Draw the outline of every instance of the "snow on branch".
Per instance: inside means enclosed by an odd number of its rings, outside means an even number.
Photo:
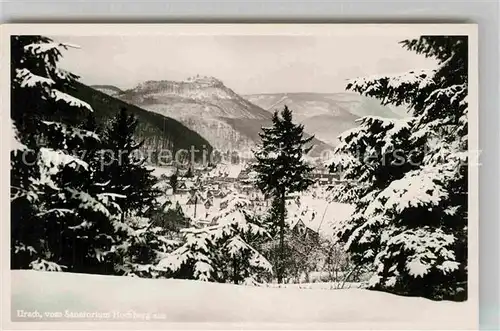
[[[87,103],[81,100],[70,95],[55,89],[54,88],[51,92],[51,96],[53,100],[57,102],[61,101],[66,103],[71,106],[79,108],[85,108],[90,111],[92,112],[93,110],[91,106]]]
[[[72,81],[76,80],[80,77],[79,76],[68,71],[49,64],[48,66],[49,72],[59,79],[61,80],[68,81]]]
[[[19,83],[21,88],[30,87],[50,87],[56,83],[52,79],[40,76],[33,74],[29,69],[24,68],[22,69],[16,69],[16,79]]]
[[[99,136],[94,132],[66,125],[61,123],[48,121],[42,121],[42,123],[51,128],[62,132],[66,137],[75,139],[84,140],[90,138],[100,142]]]
[[[425,275],[434,267],[438,269],[443,273],[448,273],[457,269],[459,264],[455,260],[456,256],[451,248],[456,239],[452,234],[447,234],[439,229],[432,231],[423,227],[422,229],[408,230],[392,237],[387,244],[389,248],[393,246],[402,246],[404,251],[410,255],[406,263],[406,268],[411,276],[416,277],[421,277]]]
[[[410,130],[414,122],[414,118],[411,117],[398,119],[392,118],[386,118],[378,116],[365,116],[356,120],[358,127],[343,132],[339,137],[341,144],[335,149],[334,154],[344,151],[349,150],[353,145],[357,145],[362,140],[378,138],[384,139],[386,145],[392,145],[395,138],[404,132]],[[345,146],[344,144],[348,144],[350,146]]]
[[[56,150],[44,147],[40,149],[39,159],[42,166],[46,167],[49,171],[49,173],[54,174],[58,172],[61,167],[69,166],[78,169],[79,166],[86,170],[88,169],[88,165],[86,162],[75,156],[67,154],[60,150]]]
[[[443,88],[437,89],[433,91],[429,95],[425,102],[431,102],[437,99],[442,100],[448,100],[450,105],[454,105],[464,100],[467,95],[467,84],[456,84]]]
[[[357,78],[349,81],[346,89],[356,92],[366,96],[381,98],[383,104],[388,104],[401,105],[404,103],[412,105],[416,95],[422,90],[435,85],[434,78],[436,71],[435,69],[423,69],[425,70],[413,71],[406,73],[394,75],[376,75]]]
[[[416,278],[423,277],[430,273],[433,269],[444,275],[446,275],[457,270],[460,264],[456,261],[456,257],[453,249],[456,239],[454,235],[446,233],[442,230],[438,228],[432,230],[428,227],[419,228],[415,229],[401,230],[391,226],[384,231],[382,238],[385,243],[374,259],[374,266],[378,273],[373,276],[369,281],[370,286],[383,285],[388,287],[392,287],[396,284],[399,275],[397,262],[400,255],[405,255],[405,263],[404,267],[409,276]],[[389,274],[383,279],[379,274],[385,269]]]
[[[30,52],[35,55],[42,54],[46,54],[44,53],[51,52],[60,51],[60,49],[65,49],[74,48],[79,50],[80,46],[68,43],[67,43],[48,42],[50,43],[35,43],[24,46],[24,49]]]
[[[84,220],[79,224],[75,226],[68,226],[68,229],[73,231],[85,229],[90,229],[92,224],[86,220]]]
[[[61,266],[56,263],[42,259],[38,259],[36,260],[31,262],[29,266],[33,269],[35,270],[42,271],[59,272],[63,271],[64,266]]]
[[[65,188],[71,194],[71,198],[80,201],[78,208],[89,211],[101,213],[103,215],[108,218],[111,218],[111,214],[104,204],[89,194],[88,193],[71,188]]]
[[[60,217],[65,215],[68,214],[75,214],[75,211],[73,210],[68,209],[64,208],[53,208],[39,213],[35,216],[41,217],[39,216],[44,216],[48,214],[55,214]]]
[[[402,119],[394,118],[388,118],[377,116],[371,115],[373,116],[365,116],[355,120],[359,125],[365,125],[371,127],[377,125],[383,128],[397,128],[398,131],[404,128],[407,128],[408,126],[413,120],[412,118],[400,118]]]
[[[122,199],[126,198],[126,196],[122,194],[112,193],[98,193],[97,196],[107,202],[108,201],[114,201],[117,199]]]
[[[118,212],[121,212],[121,208],[119,204],[115,200],[127,198],[126,197],[126,196],[121,194],[111,193],[98,193],[96,196],[97,199],[108,208],[112,208]]]
[[[15,246],[15,253],[22,252],[27,252],[31,255],[33,255],[37,253],[36,248],[35,250],[33,246],[28,246],[23,243],[16,243]]]
[[[416,171],[408,173],[401,179],[391,182],[389,186],[383,190],[377,198],[377,200],[386,200],[383,208],[393,210],[397,213],[401,213],[406,209],[426,206],[430,208],[439,204],[443,199],[447,198],[448,194],[444,188],[439,184],[443,179],[443,175],[438,169],[428,168],[427,171]],[[370,207],[367,210],[368,213],[373,209]]]

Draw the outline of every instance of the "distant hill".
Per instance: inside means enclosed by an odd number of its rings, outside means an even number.
[[[121,108],[125,107],[138,118],[139,122],[137,133],[137,138],[146,140],[143,148],[149,151],[154,150],[167,149],[173,152],[183,149],[189,151],[192,146],[200,151],[204,148],[209,152],[213,151],[210,143],[196,132],[188,128],[174,119],[152,112],[143,109],[115,98],[105,93],[78,82],[75,82],[73,91],[68,91],[68,93],[90,104],[94,110],[98,125],[102,126],[109,122],[110,119],[114,117]],[[201,157],[201,153],[196,155],[197,158]]]
[[[374,115],[384,117],[399,117],[406,116],[406,112],[404,108],[400,107],[385,106],[381,104],[379,100],[373,98],[362,96],[357,93],[349,92],[341,93],[267,93],[243,95],[247,100],[264,109],[271,112],[285,104],[294,109],[294,115],[301,119],[325,114],[341,116],[347,113],[359,117],[370,115]]]
[[[311,133],[321,140],[333,146],[338,144],[338,136],[343,132],[356,126],[355,120],[361,117],[371,115],[393,118],[399,118],[405,116],[403,109],[384,106],[376,99],[365,97],[355,93],[281,93],[265,94],[259,94],[245,95],[244,97],[249,101],[272,113],[275,109],[281,109],[286,104],[293,112],[294,118],[299,122],[304,125],[306,131]]]

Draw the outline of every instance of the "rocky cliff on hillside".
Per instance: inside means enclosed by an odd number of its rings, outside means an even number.
[[[191,78],[184,81],[149,81],[139,84],[134,88],[126,91],[119,96],[123,99],[135,103],[147,105],[151,107],[156,106],[154,109],[173,113],[178,116],[209,115],[215,117],[265,119],[269,118],[269,113],[240,96],[217,79],[212,77],[203,77],[199,78]],[[175,103],[181,103],[185,105],[184,114],[178,114],[178,110]],[[169,107],[159,107],[160,104]]]
[[[138,85],[132,89],[125,91],[116,97],[153,112],[176,119],[191,129],[197,132],[208,140],[211,145],[215,148],[222,151],[250,151],[259,140],[258,134],[263,126],[270,126],[272,114],[242,97],[226,86],[218,79],[211,77],[195,77],[182,81],[147,81]],[[317,139],[312,142],[315,146],[313,153],[317,154],[332,147]]]

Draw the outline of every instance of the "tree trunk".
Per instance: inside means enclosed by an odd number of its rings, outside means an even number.
[[[233,258],[233,282],[234,284],[238,284],[237,267],[236,263],[237,263],[235,258]]]
[[[285,216],[285,190],[283,189],[280,193],[280,220],[279,224],[280,230],[280,241],[278,265],[279,267],[277,271],[278,283],[282,284],[284,274],[285,258],[284,244]]]
[[[197,200],[197,196],[195,191],[195,199],[194,210],[194,214],[193,218],[196,219],[196,212]]]

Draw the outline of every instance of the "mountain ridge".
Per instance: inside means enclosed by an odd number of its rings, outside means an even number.
[[[249,151],[253,149],[260,139],[258,134],[263,126],[269,126],[272,121],[272,114],[242,97],[224,84],[221,80],[211,77],[194,77],[183,81],[164,80],[156,81],[151,80],[141,83],[116,96],[122,100],[139,106],[150,111],[174,118],[207,139],[214,148],[223,151]],[[317,154],[326,149],[332,149],[329,145],[315,138],[313,152]]]
[[[121,108],[125,107],[133,114],[137,117],[139,122],[136,134],[136,138],[144,141],[143,150],[148,152],[168,149],[174,153],[180,150],[190,150],[192,145],[199,150],[204,149],[211,152],[213,147],[205,138],[176,120],[153,112],[151,112],[95,89],[80,82],[75,82],[74,87],[69,94],[86,102],[93,108],[97,123],[101,127],[105,126],[118,112]],[[195,155],[195,159],[201,158],[201,155]]]
[[[138,84],[134,88],[123,91],[121,98],[134,102],[145,103],[151,103],[151,101],[160,101],[171,102],[177,100],[196,104],[198,102],[205,103],[219,109],[215,112],[219,116],[235,118],[245,117],[250,118],[270,118],[269,114],[259,107],[249,102],[231,89],[223,84],[223,82],[213,77],[189,78],[183,81],[165,80],[155,81],[151,80]],[[240,106],[240,113],[235,113],[236,109],[231,113],[225,103],[230,100],[234,101]]]

